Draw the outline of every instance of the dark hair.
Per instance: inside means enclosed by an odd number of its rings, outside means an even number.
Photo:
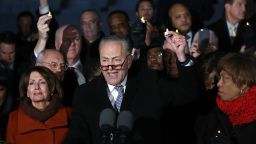
[[[63,90],[61,85],[58,79],[54,73],[52,71],[45,67],[39,66],[34,66],[23,74],[21,79],[19,85],[20,98],[22,99],[26,97],[27,97],[27,90],[29,83],[29,79],[32,72],[37,72],[41,74],[39,75],[43,75],[42,76],[46,81],[47,82],[50,94],[56,95],[61,99],[63,96]]]
[[[6,31],[0,34],[0,43],[4,43],[8,44],[15,45],[16,41],[16,36],[13,32],[9,31]]]
[[[137,9],[135,9],[137,13],[139,8],[139,7],[142,2],[149,2],[151,5],[154,11],[155,9],[155,5],[153,1],[151,0],[139,0],[137,3],[135,8]]]
[[[124,15],[127,22],[131,21],[130,20],[130,19],[128,15],[125,11],[121,10],[115,10],[111,12],[110,12],[108,16],[108,21],[112,15],[116,14],[120,14]]]
[[[250,55],[248,55],[237,53],[229,53],[220,59],[220,61],[217,67],[218,73],[222,70],[226,72],[231,76],[234,83],[238,86],[245,84],[250,87],[251,87],[256,84],[256,61],[254,57]]]
[[[34,14],[33,16],[32,12],[28,11],[24,11],[20,13],[19,13],[17,17],[17,21],[18,20],[22,17],[29,17],[34,21],[35,21]]]
[[[228,4],[226,3],[231,4],[232,4],[234,0],[224,0],[224,4]]]
[[[99,12],[97,10],[93,9],[87,9],[83,11],[80,13],[80,19],[82,15],[87,12],[91,12],[96,14],[99,22],[100,20],[101,22],[101,17]]]

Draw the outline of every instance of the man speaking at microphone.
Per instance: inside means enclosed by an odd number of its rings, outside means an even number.
[[[100,60],[102,75],[90,82],[80,86],[76,91],[73,103],[73,113],[71,117],[71,122],[70,129],[66,137],[65,142],[67,144],[98,144],[102,143],[101,136],[102,132],[99,126],[99,119],[101,111],[109,107],[118,113],[124,110],[130,111],[134,117],[133,129],[130,134],[127,140],[126,144],[159,144],[163,143],[161,126],[162,128],[161,118],[166,106],[170,104],[177,105],[181,105],[193,101],[197,95],[197,85],[190,84],[196,82],[194,70],[191,60],[185,56],[184,49],[186,45],[185,37],[174,32],[170,32],[167,34],[172,36],[166,36],[166,41],[164,47],[173,50],[177,55],[179,63],[181,75],[180,76],[181,78],[176,81],[169,81],[159,78],[156,72],[148,69],[143,70],[137,74],[130,74],[128,72],[132,65],[133,58],[130,53],[131,49],[128,40],[119,36],[111,36],[103,38],[99,46]]]

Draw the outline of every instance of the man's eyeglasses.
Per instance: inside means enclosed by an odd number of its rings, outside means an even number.
[[[121,64],[111,65],[105,65],[107,66],[102,65],[100,66],[101,70],[105,71],[109,70],[109,66],[110,67],[114,70],[118,70],[122,69],[123,66],[126,61],[127,57],[131,55],[127,55],[123,62]]]
[[[46,62],[41,62],[47,64],[51,67],[49,68],[56,69],[60,68],[62,70],[67,70],[68,68],[68,64],[67,63],[63,63],[59,64],[55,62],[48,62],[50,63]]]
[[[158,52],[150,53],[148,55],[149,60],[150,59],[160,57],[162,57],[163,53],[160,51],[156,51]]]

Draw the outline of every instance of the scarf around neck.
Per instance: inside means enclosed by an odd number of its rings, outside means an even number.
[[[240,125],[247,124],[256,120],[256,86],[254,86],[251,88],[246,92],[238,98],[235,99],[231,101],[225,101],[221,100],[220,96],[217,96],[216,101],[218,108],[227,115],[232,124],[233,127]]]
[[[42,122],[46,121],[49,118],[55,114],[62,105],[58,96],[57,95],[53,95],[49,105],[47,107],[44,111],[41,111],[37,109],[33,106],[32,105],[31,100],[27,97],[26,97],[22,100],[20,104],[21,108],[25,111],[25,113],[34,119]]]

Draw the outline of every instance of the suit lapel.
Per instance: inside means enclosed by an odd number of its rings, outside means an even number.
[[[229,30],[227,24],[225,17],[222,21],[221,27],[222,25],[221,32],[223,32],[223,35],[229,39],[229,44],[231,41],[229,34]]]
[[[97,89],[96,94],[98,100],[96,101],[100,101],[99,102],[104,108],[108,107],[106,108],[113,108],[113,107],[109,99],[108,94],[108,87],[106,82],[103,76],[101,74],[99,81],[97,85]]]
[[[137,84],[138,86],[136,79],[134,79],[128,76],[127,82],[126,85],[126,89],[122,103],[121,108],[121,110],[127,110],[131,109],[131,106],[133,102],[134,96],[135,98],[137,91],[138,93],[138,89]]]

